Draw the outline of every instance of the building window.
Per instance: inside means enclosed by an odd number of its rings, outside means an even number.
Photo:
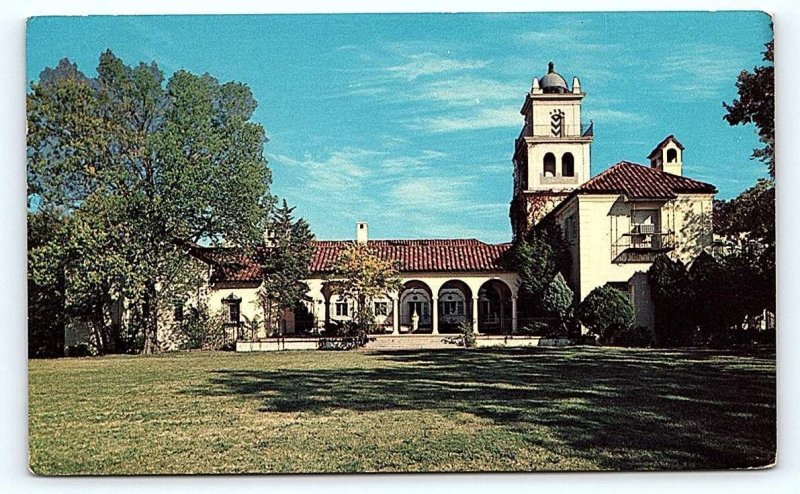
[[[178,322],[180,322],[184,320],[184,315],[183,304],[179,303],[178,303],[174,305],[173,310],[173,319]]]
[[[562,176],[567,177],[573,177],[575,172],[574,171],[574,156],[569,152],[565,152],[562,157]]]
[[[419,316],[421,320],[427,320],[429,312],[428,306],[428,302],[414,301],[408,303],[408,312],[411,317],[415,313]]]
[[[459,315],[464,315],[465,306],[463,301],[445,301],[441,303],[441,309],[442,315],[446,316]]]
[[[543,175],[546,177],[551,177],[555,176],[556,172],[556,158],[553,153],[547,152],[543,159]]]
[[[238,324],[240,321],[240,310],[241,298],[236,297],[232,294],[223,299],[223,304],[226,309],[227,323],[232,324]]]
[[[386,302],[375,302],[374,305],[374,314],[377,316],[384,316],[388,315],[388,303]]]
[[[348,316],[348,303],[345,301],[340,301],[342,300],[335,302],[335,312],[336,316]]]
[[[668,149],[667,152],[667,162],[670,163],[674,163],[678,161],[678,154],[676,149]]]

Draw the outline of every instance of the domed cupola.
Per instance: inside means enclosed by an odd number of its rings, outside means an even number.
[[[567,93],[569,90],[566,82],[564,78],[554,70],[554,64],[551,60],[548,65],[548,73],[543,76],[539,82],[540,87],[544,93]]]

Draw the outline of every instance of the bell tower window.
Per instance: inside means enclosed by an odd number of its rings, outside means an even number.
[[[556,172],[556,158],[554,154],[550,152],[545,154],[543,161],[543,176],[547,177],[551,177],[555,176]]]
[[[562,176],[567,177],[573,177],[575,172],[574,169],[574,156],[569,152],[565,152],[562,157]]]
[[[667,162],[670,163],[674,163],[678,161],[678,154],[676,149],[672,148],[667,150]]]

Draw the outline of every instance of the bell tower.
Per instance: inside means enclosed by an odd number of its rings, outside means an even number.
[[[582,90],[579,79],[574,76],[571,90],[565,79],[555,71],[554,62],[549,62],[547,73],[540,78],[534,78],[520,112],[525,118],[524,126],[515,143],[514,162],[514,190],[510,213],[513,234],[515,239],[538,222],[573,190],[590,178],[590,149],[593,138],[593,124],[586,125],[581,122],[581,105],[585,94]]]

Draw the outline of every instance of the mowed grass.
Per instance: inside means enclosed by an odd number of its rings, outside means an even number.
[[[775,460],[776,432],[774,352],[668,351],[576,347],[561,349],[493,349],[395,352],[293,352],[250,354],[195,352],[160,355],[29,361],[29,442],[31,470],[46,475],[97,474],[463,471],[715,469],[767,466]]]

